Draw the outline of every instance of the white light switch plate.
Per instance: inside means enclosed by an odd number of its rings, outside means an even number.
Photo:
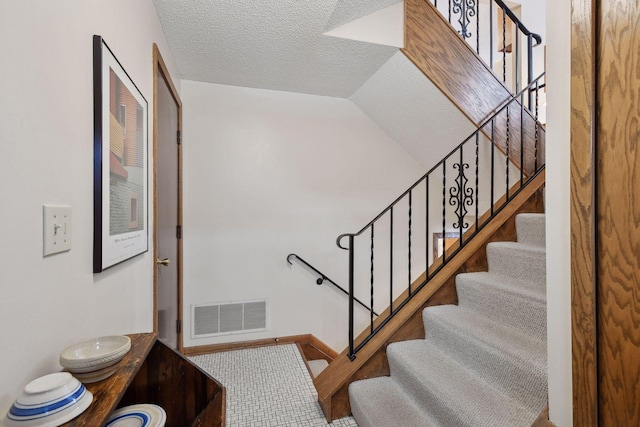
[[[71,249],[71,206],[65,206],[43,205],[43,230],[44,234],[43,241],[43,256],[45,256],[69,250]]]

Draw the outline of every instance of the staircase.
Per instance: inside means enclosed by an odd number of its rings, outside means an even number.
[[[457,274],[456,282],[459,304],[428,307],[422,313],[426,338],[393,343],[386,347],[391,376],[353,382],[348,389],[352,413],[360,427],[423,426],[530,427],[547,404],[546,351],[545,256],[544,214],[521,214],[516,217],[517,242],[494,242],[487,245],[488,272]]]
[[[477,130],[361,230],[339,236],[336,244],[349,254],[349,346],[314,378],[320,404],[329,422],[352,413],[360,426],[474,426],[531,427],[547,406],[545,264],[543,199],[545,152],[545,130],[538,117],[539,92],[544,85],[542,77],[532,78],[533,47],[540,43],[540,37],[528,31],[514,16],[514,46],[507,47],[506,31],[502,31],[502,63],[506,64],[508,51],[516,64],[526,39],[529,73],[526,84],[515,71],[515,90],[507,84],[504,71],[502,79],[481,58],[479,41],[476,50],[466,42],[466,29],[455,29],[440,12],[436,0],[405,0],[405,55],[477,126]],[[504,29],[512,13],[501,0],[490,0],[489,4],[500,9]],[[454,243],[438,252],[435,239],[450,235]],[[448,7],[462,3],[451,0]]]
[[[498,54],[481,58],[479,49],[473,47],[473,40],[464,41],[460,34],[467,32],[466,27],[461,28],[455,17],[446,19],[436,6],[438,0],[405,0],[405,47],[401,50],[459,109],[473,123],[479,125],[501,105],[528,84],[524,78],[515,77],[509,85],[506,69],[492,70],[493,65],[487,64],[502,57],[504,62],[508,61],[505,50]],[[500,113],[495,123],[496,130],[492,137],[493,143],[504,152],[508,152],[512,161],[519,166],[522,161],[524,171],[528,175],[535,171],[533,151],[537,151],[536,160],[543,165],[545,153],[545,129],[536,125],[537,121],[527,109],[521,110],[519,105]],[[511,23],[515,28],[516,39],[528,40],[515,45],[515,52],[509,53],[527,63],[529,84],[538,74],[534,74],[533,47],[540,43],[539,36],[532,33],[519,21]],[[507,147],[508,143],[505,130],[510,126],[516,130],[523,129],[523,154],[519,146]],[[494,20],[501,10],[494,2],[503,4],[502,0],[490,0],[488,5],[482,2],[483,8],[491,7]],[[496,34],[495,43],[505,43],[508,33]],[[532,101],[524,99],[519,102],[530,106],[533,112]],[[454,3],[466,3],[449,0],[449,8]],[[510,19],[503,18],[507,27]],[[524,49],[527,42],[532,47]],[[440,0],[441,5],[447,1]]]

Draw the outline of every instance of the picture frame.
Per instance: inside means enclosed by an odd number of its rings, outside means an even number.
[[[93,41],[94,146],[94,225],[93,272],[97,273],[148,251],[148,103],[140,91],[101,36],[94,34]]]

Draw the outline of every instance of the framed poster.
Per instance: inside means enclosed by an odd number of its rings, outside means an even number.
[[[148,103],[103,39],[95,34],[93,40],[94,104],[94,244],[93,271],[96,273],[147,251],[148,243]]]

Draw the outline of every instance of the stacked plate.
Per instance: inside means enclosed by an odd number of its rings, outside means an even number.
[[[93,395],[75,378],[69,372],[61,372],[43,376],[32,381],[25,386],[23,391],[11,407],[4,420],[3,427],[56,427],[78,416],[88,408],[93,399]]]
[[[77,378],[84,383],[91,383],[99,381],[109,377],[116,371],[117,365],[131,348],[131,341],[129,337],[117,335],[119,336],[112,336],[100,337],[73,345],[62,351],[59,360],[61,365],[66,368]]]
[[[164,427],[166,422],[166,412],[159,406],[151,404],[138,404],[121,408],[115,411],[107,422],[105,427]]]

